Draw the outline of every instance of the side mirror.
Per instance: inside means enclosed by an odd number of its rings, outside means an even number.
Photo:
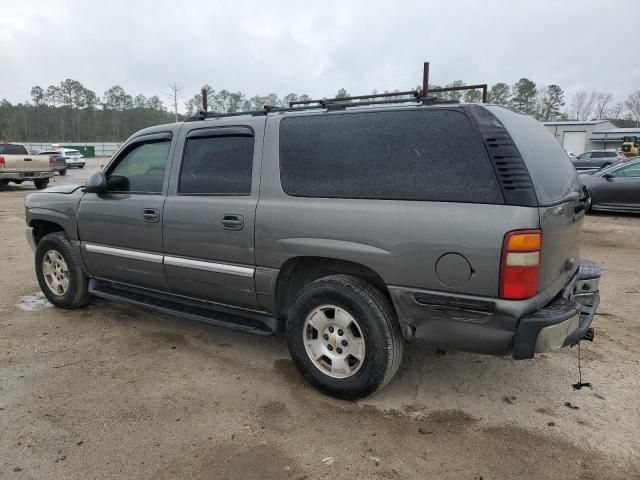
[[[103,193],[107,191],[107,180],[104,172],[100,170],[91,173],[87,179],[84,189],[86,193],[94,193],[98,194]]]
[[[602,175],[602,178],[609,180],[610,180],[614,177],[609,173],[606,173]]]

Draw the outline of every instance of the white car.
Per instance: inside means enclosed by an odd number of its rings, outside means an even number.
[[[43,155],[62,156],[66,163],[67,167],[72,168],[70,167],[84,168],[85,164],[85,160],[83,155],[79,151],[74,149],[70,149],[62,147],[53,148],[52,149],[39,152],[38,155]]]

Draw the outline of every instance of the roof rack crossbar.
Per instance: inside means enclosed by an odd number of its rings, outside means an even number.
[[[315,103],[324,104],[322,103],[343,101],[360,100],[375,98],[380,98],[402,96],[407,96],[409,95],[417,97],[421,94],[418,90],[410,90],[412,91],[393,92],[379,93],[366,95],[343,97],[339,97],[327,99],[323,99],[301,100],[289,102],[289,106],[292,107],[296,105],[302,105]]]

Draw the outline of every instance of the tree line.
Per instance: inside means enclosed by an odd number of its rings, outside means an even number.
[[[77,80],[67,79],[58,84],[43,88],[37,85],[31,88],[29,100],[14,105],[4,98],[0,103],[0,141],[29,142],[45,141],[66,142],[120,142],[136,131],[148,126],[171,122],[185,118],[178,111],[179,86],[172,84],[172,112],[167,108],[159,96],[130,95],[119,84],[107,89],[101,97]],[[640,124],[640,90],[633,93],[623,102],[615,102],[612,93],[597,91],[578,91],[566,103],[564,90],[558,85],[538,85],[528,78],[522,78],[511,85],[501,82],[492,85],[488,92],[488,101],[528,113],[541,121],[606,119],[623,120]],[[216,90],[206,83],[202,88],[206,90],[209,110],[225,113],[263,109],[265,105],[288,106],[289,102],[311,100],[310,95],[291,93],[280,97],[276,94],[247,96],[240,91]],[[443,99],[479,102],[483,99],[480,90],[437,92],[433,95]],[[202,107],[202,95],[198,91],[184,103],[187,117],[196,114]],[[340,98],[351,96],[345,89],[340,89],[334,96]],[[443,86],[455,87],[466,86],[461,79]],[[443,88],[438,85],[429,85],[430,89]]]

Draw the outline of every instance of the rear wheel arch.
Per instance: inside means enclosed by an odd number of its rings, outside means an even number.
[[[297,295],[307,284],[324,277],[342,274],[355,276],[368,282],[382,292],[384,296],[391,300],[386,284],[380,275],[371,268],[356,262],[333,258],[323,257],[304,256],[290,258],[282,265],[276,281],[275,298],[277,312],[280,317],[285,317],[289,308],[295,301]]]

